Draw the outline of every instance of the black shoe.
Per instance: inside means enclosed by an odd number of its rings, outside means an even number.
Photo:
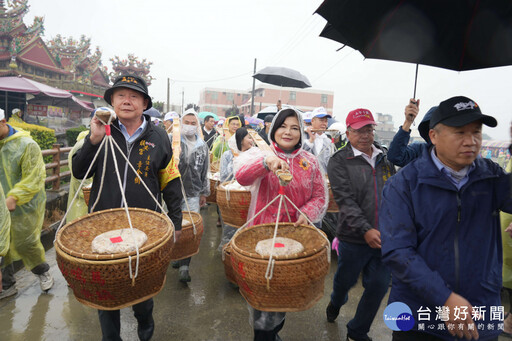
[[[179,281],[183,283],[191,282],[191,278],[188,270],[180,270],[179,273]]]
[[[142,325],[138,325],[137,330],[139,340],[144,341],[149,341],[151,338],[154,332],[154,321],[152,317],[151,317],[150,321],[146,325],[140,326]]]
[[[333,323],[335,321],[339,314],[340,308],[337,308],[333,306],[331,302],[330,301],[326,309],[327,322]]]

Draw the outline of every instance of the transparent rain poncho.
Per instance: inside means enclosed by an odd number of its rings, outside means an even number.
[[[83,192],[80,188],[80,192],[72,205],[71,207],[71,202],[75,196],[76,192],[79,188],[81,181],[73,176],[71,176],[69,188],[68,200],[67,205],[67,213],[66,222],[68,223],[74,220],[87,214],[88,212],[88,207],[85,202]],[[83,143],[85,138],[90,131],[87,130],[80,133],[77,138],[77,141],[69,154],[68,158],[69,168],[72,169],[72,158],[76,151],[82,148]],[[91,177],[85,181],[83,186],[87,187],[92,185],[92,177]]]
[[[224,182],[229,181],[234,179],[233,168],[233,161],[236,155],[237,156],[242,152],[237,148],[235,134],[227,142],[229,149],[223,153],[221,158],[220,165],[220,183]]]
[[[209,196],[210,192],[210,182],[207,175],[209,168],[209,150],[207,145],[200,137],[200,130],[199,119],[195,111],[185,113],[181,120],[181,152],[180,156],[179,169],[187,197]],[[187,116],[195,115],[197,125],[193,135],[187,136],[186,131],[189,127],[183,124],[183,119]]]
[[[284,189],[286,196],[313,222],[320,222],[325,214],[328,202],[328,195],[325,178],[317,160],[312,154],[302,149],[302,138],[304,134],[303,124],[299,113],[293,109],[282,109],[274,118],[269,133],[269,141],[273,131],[278,129],[275,123],[282,114],[289,114],[288,110],[293,110],[300,126],[300,135],[299,148],[290,153],[283,152],[275,142],[271,142],[271,148],[274,154],[288,163],[293,179]],[[264,152],[256,148],[252,148],[234,159],[234,170],[237,181],[244,186],[251,185],[251,202],[248,215],[249,219],[259,212],[273,199],[279,194],[280,185],[277,176],[265,168],[263,164],[264,157],[268,156],[270,152]],[[286,205],[288,212],[282,208],[279,218],[278,215],[279,200],[278,199],[249,224],[254,225],[265,223],[275,223],[277,219],[281,222],[296,221],[300,213],[293,208],[291,204]],[[285,312],[272,312],[260,311],[249,306],[250,322],[254,329],[271,331],[285,320]]]
[[[45,262],[44,249],[40,241],[40,235],[45,213],[46,195],[44,184],[46,175],[45,167],[40,148],[27,132],[18,129],[16,133],[0,141],[0,180],[6,198],[13,195],[17,200],[17,205],[15,210],[11,212],[11,243],[9,251],[5,258],[4,266],[10,264],[16,260],[22,259],[26,268],[30,270],[36,266]]]
[[[10,223],[11,225],[10,215],[5,202],[5,197],[3,189],[0,184],[0,257],[5,256],[8,252],[10,241]]]
[[[285,195],[314,223],[320,222],[325,214],[328,202],[328,193],[325,179],[316,157],[300,147],[291,153],[284,152],[272,141],[271,148],[275,155],[288,163],[290,172],[293,177],[292,181],[285,187]],[[277,196],[280,188],[279,181],[276,175],[264,168],[263,158],[270,154],[256,148],[252,148],[234,159],[234,168],[235,176],[239,183],[244,186],[252,185],[252,198],[248,216],[251,217],[262,209],[273,199]],[[279,202],[276,201],[254,220],[251,225],[266,223],[271,223],[276,221]],[[300,213],[288,205],[289,214],[292,222],[297,220]],[[269,133],[269,138],[278,127],[273,126],[276,119],[284,112],[291,109],[282,109],[274,118]],[[280,222],[290,221],[285,210],[281,210]],[[302,138],[303,135],[303,126],[300,114],[296,113],[298,115]]]

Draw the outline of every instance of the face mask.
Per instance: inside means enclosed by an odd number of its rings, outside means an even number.
[[[197,128],[196,126],[188,125],[183,124],[181,128],[181,130],[182,134],[189,137],[194,136],[197,132]]]

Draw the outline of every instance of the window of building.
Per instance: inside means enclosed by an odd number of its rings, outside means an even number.
[[[321,103],[323,104],[327,104],[328,102],[328,96],[326,94],[322,94],[321,97]]]
[[[232,93],[228,93],[227,92],[226,97],[228,101],[233,101],[234,97],[234,94]]]
[[[213,100],[217,100],[218,98],[218,94],[217,92],[213,92],[212,90],[211,95],[211,99]]]
[[[290,91],[289,98],[290,101],[295,101],[296,99],[296,92],[294,91]]]

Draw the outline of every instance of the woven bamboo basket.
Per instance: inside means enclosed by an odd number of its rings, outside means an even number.
[[[183,219],[189,220],[188,224],[182,226],[181,234],[175,244],[171,253],[171,260],[175,261],[193,256],[199,252],[199,247],[202,235],[203,235],[203,221],[201,215],[195,212],[183,211]],[[195,225],[196,229],[196,235],[194,232],[192,221]]]
[[[210,172],[212,173],[216,173],[220,171],[220,160],[218,160],[210,162]]]
[[[206,198],[206,202],[211,203],[216,203],[216,194],[219,181],[214,179],[213,176],[214,175],[210,173],[208,176],[210,183],[210,195]]]
[[[170,260],[171,251],[174,244],[174,227],[165,215],[150,210],[137,208],[129,208],[130,216],[133,227],[145,232],[149,240],[139,250],[139,266],[137,276],[133,281],[130,277],[129,255],[131,258],[131,270],[134,275],[137,261],[136,251],[113,254],[96,254],[91,252],[91,242],[97,235],[114,229],[125,228],[129,226],[124,209],[119,208],[92,213],[75,220],[64,226],[57,232],[55,246],[58,265],[78,301],[87,306],[104,310],[115,310],[130,306],[148,299],[156,295],[162,289],[165,282],[165,276]]]
[[[91,191],[91,187],[82,187],[82,190],[84,198],[85,203],[88,207],[90,195]]]
[[[255,252],[256,243],[261,240],[272,238],[275,224],[261,224],[244,229],[237,233],[232,241],[232,248],[231,257],[236,279],[242,295],[251,306],[258,310],[267,311],[293,312],[306,310],[313,306],[323,295],[325,277],[329,271],[328,250],[328,241],[322,231],[310,226],[302,225],[295,227],[290,223],[280,223],[278,229],[277,236],[290,238],[300,242],[306,248],[303,252],[283,257],[274,257],[275,261],[272,278],[267,282],[265,275],[268,264],[268,257],[264,257]]]
[[[329,181],[327,181],[328,188],[329,194],[329,200],[327,210],[327,212],[335,213],[339,212],[339,208],[334,198],[332,190]]]
[[[223,248],[223,261],[225,274],[228,281],[234,284],[237,284],[235,274],[233,267],[231,254],[232,252],[232,248],[230,243],[227,243]]]
[[[247,190],[226,190],[223,186],[236,181],[234,180],[220,184],[217,188],[217,203],[223,220],[226,224],[237,228],[246,223],[251,199],[251,193]]]

